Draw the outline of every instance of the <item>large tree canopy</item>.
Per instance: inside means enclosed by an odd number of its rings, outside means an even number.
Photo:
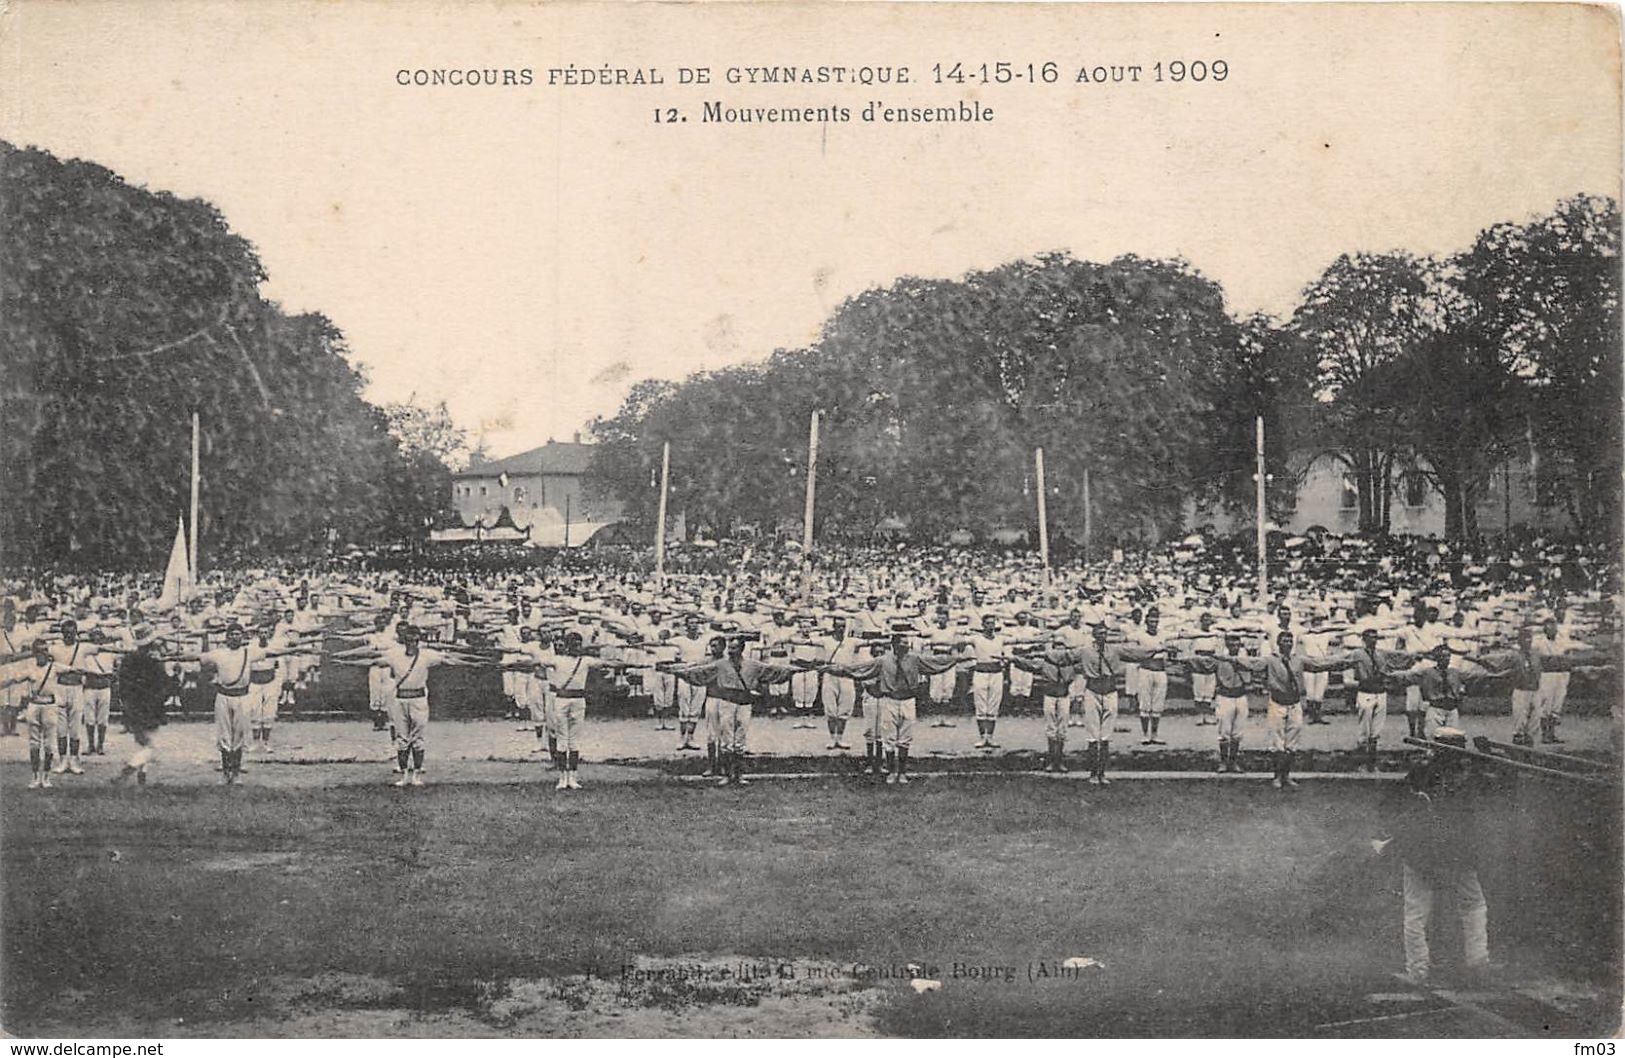
[[[889,516],[924,532],[1030,527],[1035,516],[1033,449],[1046,450],[1051,526],[1074,535],[1082,528],[1087,471],[1093,527],[1105,538],[1128,538],[1179,527],[1186,498],[1207,496],[1238,510],[1253,504],[1255,420],[1264,418],[1272,516],[1289,515],[1306,456],[1328,453],[1343,461],[1357,485],[1360,529],[1387,531],[1393,487],[1402,472],[1419,475],[1444,497],[1446,533],[1472,537],[1489,476],[1512,457],[1535,456],[1542,504],[1567,510],[1573,529],[1604,533],[1618,520],[1620,464],[1619,218],[1611,200],[1578,196],[1528,223],[1495,225],[1459,255],[1428,259],[1404,252],[1342,254],[1310,284],[1284,327],[1260,314],[1237,320],[1227,314],[1220,288],[1184,263],[1126,256],[1102,265],[1053,254],[952,280],[903,279],[844,301],[809,349],[777,352],[763,362],[636,388],[617,415],[597,421],[596,477],[626,500],[631,518],[652,521],[661,442],[674,446],[672,512],[707,530],[794,522],[802,509],[808,417],[823,413],[818,512],[823,531],[866,532]]]
[[[1289,328],[1313,349],[1319,364],[1317,385],[1326,402],[1317,440],[1345,461],[1359,485],[1361,529],[1386,530],[1393,470],[1415,467],[1444,498],[1446,534],[1456,538],[1477,535],[1477,507],[1495,470],[1513,457],[1529,457],[1537,469],[1538,501],[1566,513],[1571,528],[1583,534],[1611,534],[1619,523],[1621,359],[1619,220],[1617,205],[1610,199],[1580,196],[1559,202],[1552,213],[1521,223],[1501,223],[1483,230],[1470,248],[1446,258],[1422,259],[1404,253],[1344,255],[1307,287]]]
[[[1249,370],[1291,389],[1305,372],[1280,368],[1284,355],[1265,320],[1240,327],[1225,313],[1221,289],[1182,262],[1124,257],[1103,265],[1051,254],[951,281],[905,278],[842,303],[810,349],[775,353],[767,362],[636,388],[616,416],[598,421],[595,473],[622,494],[633,517],[652,521],[661,443],[674,444],[672,512],[684,512],[690,525],[722,531],[740,523],[790,523],[800,514],[810,414],[822,412],[818,515],[824,530],[862,532],[892,516],[923,532],[1029,527],[1035,519],[1033,449],[1044,447],[1051,524],[1076,536],[1084,524],[1084,473],[1088,470],[1094,530],[1104,537],[1133,537],[1179,526],[1185,497],[1204,487],[1229,495],[1228,485],[1252,460],[1251,421],[1276,390],[1257,390],[1243,406],[1234,401],[1238,382]],[[1244,333],[1271,364],[1242,369]],[[1214,445],[1215,434],[1246,442]]]
[[[420,523],[427,512],[406,509],[413,494],[396,490],[419,470],[401,456],[384,413],[361,399],[362,377],[348,361],[342,333],[321,315],[288,316],[258,293],[265,274],[254,249],[207,203],[134,188],[103,167],[0,143],[0,429],[0,538],[7,563],[61,563],[104,566],[160,563],[188,497],[191,413],[200,412],[203,558],[294,551],[320,546],[328,540],[375,541]]]

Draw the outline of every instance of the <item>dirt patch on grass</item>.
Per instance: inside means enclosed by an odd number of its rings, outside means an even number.
[[[199,862],[197,868],[207,871],[235,873],[274,870],[296,871],[300,869],[301,853],[293,851],[263,851],[259,852],[240,852],[223,855]]]
[[[466,983],[455,1003],[424,1002],[417,988],[362,974],[328,973],[301,979],[282,978],[265,989],[277,1012],[232,1029],[288,1037],[314,1032],[345,1036],[662,1037],[878,1037],[873,1016],[884,998],[874,979],[856,967],[802,959],[767,959],[725,955],[664,957],[639,957],[624,965],[587,973]],[[210,1032],[209,1024],[176,1026],[181,1031]]]

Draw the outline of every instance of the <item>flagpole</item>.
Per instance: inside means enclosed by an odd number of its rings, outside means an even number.
[[[663,443],[655,548],[656,581],[658,586],[663,587],[665,582],[665,548],[667,505],[668,499],[670,445],[668,441]]]
[[[189,549],[190,580],[194,592],[198,583],[199,571],[199,554],[198,549],[199,521],[200,471],[199,463],[200,443],[199,413],[195,409],[192,415],[191,470],[190,481],[190,526]]]
[[[1040,552],[1043,569],[1043,581],[1046,587],[1050,584],[1050,562],[1047,520],[1046,486],[1043,447],[1038,447],[1035,452],[1035,472],[1037,491],[1037,506]]]
[[[1255,479],[1256,483],[1255,498],[1257,585],[1258,596],[1261,601],[1268,595],[1267,550],[1267,530],[1265,442],[1263,416],[1256,416],[1256,462]]]
[[[811,413],[808,452],[808,461],[804,510],[801,595],[805,604],[811,604],[812,560],[818,447],[820,416],[818,409]]]

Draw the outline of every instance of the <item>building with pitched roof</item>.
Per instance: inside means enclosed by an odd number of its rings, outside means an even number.
[[[578,435],[573,442],[553,442],[502,459],[477,463],[452,475],[452,505],[465,526],[495,527],[505,510],[514,525],[530,532],[530,539],[541,545],[562,543],[568,526],[571,545],[582,543],[598,528],[621,519],[621,502],[590,487],[586,481],[594,446],[581,442]]]

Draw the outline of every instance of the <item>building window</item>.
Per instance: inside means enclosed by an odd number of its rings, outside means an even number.
[[[514,502],[516,506],[525,502],[526,494],[526,489],[522,486],[516,486],[514,490]]]
[[[487,486],[481,484],[480,489],[480,495],[484,498],[487,494]]]
[[[1405,506],[1409,508],[1420,508],[1425,505],[1427,497],[1427,483],[1424,475],[1416,470],[1405,471],[1402,478],[1403,496]]]
[[[1342,484],[1339,502],[1339,509],[1345,511],[1350,511],[1358,509],[1359,503],[1359,493],[1357,483],[1352,475],[1344,474],[1342,478]]]

